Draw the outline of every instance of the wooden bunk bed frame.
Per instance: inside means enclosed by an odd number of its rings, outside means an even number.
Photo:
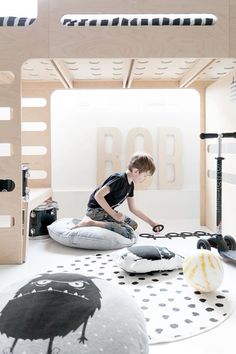
[[[159,0],[101,0],[97,1],[91,0],[38,0],[38,14],[37,19],[32,25],[25,27],[0,27],[0,45],[1,49],[0,64],[0,72],[6,73],[6,82],[2,80],[0,86],[0,107],[10,107],[11,111],[10,120],[0,121],[0,142],[11,144],[11,156],[0,157],[0,177],[13,179],[16,187],[13,192],[7,193],[0,193],[0,215],[6,215],[11,217],[12,223],[9,227],[0,228],[0,264],[19,264],[25,261],[28,233],[28,223],[30,210],[48,198],[52,197],[51,182],[50,121],[50,95],[55,90],[62,87],[56,83],[40,83],[22,85],[21,70],[23,63],[30,58],[168,58],[227,58],[236,57],[236,0],[183,0],[170,2]],[[180,13],[212,13],[219,19],[214,26],[196,27],[192,26],[186,27],[161,26],[157,27],[122,27],[109,28],[105,27],[65,27],[61,25],[60,20],[65,14],[89,14],[99,14],[159,13],[163,14]],[[45,170],[48,176],[44,179],[37,179],[30,181],[33,190],[29,201],[22,203],[22,177],[21,166],[24,162],[29,162],[34,170]],[[205,224],[205,157],[204,142],[201,146],[201,223]],[[30,156],[24,161],[22,157],[22,145],[36,145],[47,146],[47,154],[42,158],[35,156]],[[47,101],[47,106],[38,108],[21,108],[21,97],[44,97]],[[21,132],[21,121],[30,122],[45,122],[48,128],[42,132]],[[206,83],[199,83],[193,87],[199,90],[201,98],[201,131],[204,131],[204,108]],[[117,83],[101,83],[76,85],[76,88],[118,88]],[[151,81],[135,85],[136,88],[159,88],[160,84]],[[9,81],[9,73],[13,73],[14,79]],[[165,87],[175,87],[167,83]],[[24,220],[22,220],[22,210],[24,210]]]

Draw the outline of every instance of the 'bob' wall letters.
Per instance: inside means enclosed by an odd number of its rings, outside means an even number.
[[[97,129],[97,182],[98,186],[110,173],[116,172],[125,171],[130,158],[134,152],[137,152],[137,140],[141,138],[142,142],[142,150],[152,155],[156,163],[157,170],[153,177],[150,178],[143,183],[135,187],[138,189],[146,189],[151,187],[151,189],[181,189],[183,182],[182,144],[181,132],[178,128],[172,127],[160,127],[157,131],[157,151],[154,151],[153,146],[153,138],[151,132],[147,129],[142,127],[131,129],[128,133],[125,146],[124,154],[122,154],[123,138],[120,129],[112,127],[101,127]]]

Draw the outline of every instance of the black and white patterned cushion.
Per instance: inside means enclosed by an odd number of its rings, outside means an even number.
[[[124,270],[129,273],[146,273],[156,271],[160,271],[178,269],[182,268],[184,258],[165,247],[156,246],[148,245],[135,245],[112,253],[112,259],[118,266]]]

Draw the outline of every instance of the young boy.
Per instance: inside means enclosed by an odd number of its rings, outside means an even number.
[[[127,238],[134,238],[134,231],[138,226],[136,222],[116,209],[120,204],[127,200],[129,210],[135,215],[150,225],[152,228],[158,225],[158,223],[150,218],[135,206],[134,197],[134,184],[144,182],[148,176],[152,176],[155,171],[155,166],[152,157],[145,153],[138,153],[133,155],[129,163],[127,171],[124,173],[115,173],[106,179],[101,186],[94,190],[89,199],[88,203],[88,207],[85,218],[77,225],[75,227],[95,226],[105,228],[120,234]]]

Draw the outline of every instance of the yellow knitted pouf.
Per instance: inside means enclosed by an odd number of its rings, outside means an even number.
[[[186,279],[189,284],[194,288],[202,292],[210,292],[217,289],[221,285],[223,278],[223,267],[219,258],[219,257],[212,252],[208,250],[203,249],[199,249],[193,254],[185,258],[183,265],[183,271]]]

